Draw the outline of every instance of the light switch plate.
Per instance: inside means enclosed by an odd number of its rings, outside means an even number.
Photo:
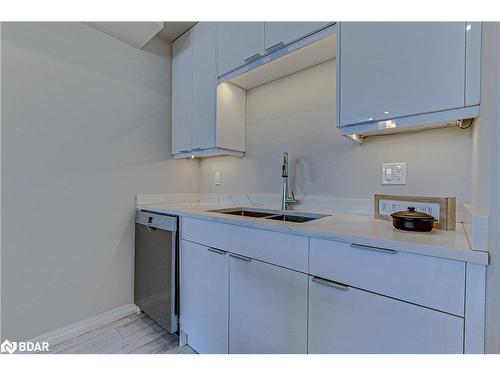
[[[216,186],[217,185],[221,185],[222,179],[222,175],[220,171],[216,171],[218,172],[215,172],[214,181]]]
[[[406,162],[400,162],[398,163],[384,163],[382,166],[382,185],[406,185],[407,178],[406,167]]]

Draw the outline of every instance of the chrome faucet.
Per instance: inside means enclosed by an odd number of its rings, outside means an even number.
[[[286,151],[283,155],[282,174],[283,181],[282,186],[282,191],[281,210],[293,210],[295,205],[300,202],[295,198],[293,191],[291,191],[291,196],[289,195],[288,178],[288,154]]]

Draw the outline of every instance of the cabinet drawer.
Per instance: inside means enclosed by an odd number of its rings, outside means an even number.
[[[200,354],[228,354],[228,327],[229,317],[228,313],[229,289],[229,257],[227,253],[214,251],[204,246],[183,240],[180,252],[180,329],[187,334],[188,344]]]
[[[308,238],[300,236],[221,223],[211,221],[188,218],[182,218],[182,235],[183,239],[195,242],[241,255],[271,263],[303,272],[307,272],[308,266]]]
[[[230,255],[229,334],[229,343],[230,353],[243,354],[305,354],[307,350],[307,317],[308,295],[308,275],[254,260],[242,259]]]
[[[311,239],[309,271],[310,274],[417,304],[464,317],[465,267],[464,262],[392,251],[383,252],[373,248],[358,246],[343,242],[315,239]]]
[[[463,353],[463,319],[455,316],[350,287],[345,288],[311,277],[309,284],[309,318],[308,353],[329,353],[333,354],[346,353],[382,353],[387,354],[406,353],[411,354],[434,353]]]

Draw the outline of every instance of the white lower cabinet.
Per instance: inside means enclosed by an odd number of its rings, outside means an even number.
[[[182,241],[180,260],[180,329],[187,334],[188,344],[199,353],[228,353],[228,273],[229,269],[227,253],[219,250],[187,241]]]
[[[287,269],[252,259],[231,254],[230,258],[229,345],[229,353],[307,353],[307,275]]]
[[[393,251],[364,245],[312,238],[310,242],[309,261],[309,274],[380,294],[448,313],[459,316],[464,316],[465,272],[465,262]]]
[[[463,340],[464,322],[462,318],[386,297],[322,279],[310,277],[309,284],[309,316],[308,353],[408,353],[412,354],[425,353],[463,353]]]
[[[462,353],[467,350],[466,329],[467,310],[463,308],[465,295],[479,294],[464,291],[465,279],[464,266],[461,262],[379,249],[365,245],[341,243],[205,220],[183,218],[180,263],[180,328],[187,336],[187,344],[200,353],[410,353]],[[484,328],[479,327],[467,334],[479,343],[473,351],[482,352]],[[484,321],[484,314],[475,319]]]

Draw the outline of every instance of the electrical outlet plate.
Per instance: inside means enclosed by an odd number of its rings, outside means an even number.
[[[406,175],[407,177],[406,168],[406,162],[401,162],[397,163],[384,163],[382,166],[382,185],[406,185]]]

